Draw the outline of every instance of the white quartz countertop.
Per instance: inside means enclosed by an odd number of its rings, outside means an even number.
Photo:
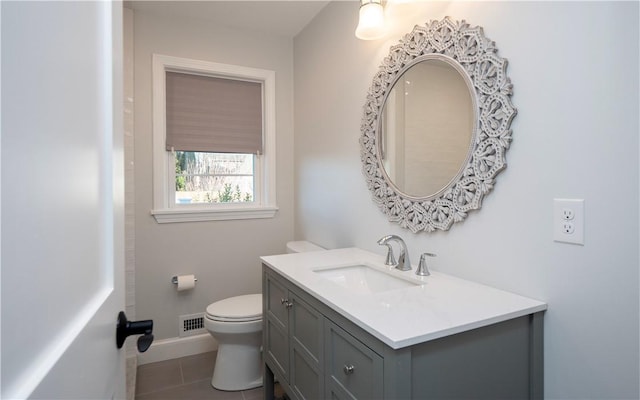
[[[339,249],[261,257],[261,261],[294,283],[392,348],[397,349],[545,310],[548,306],[543,302],[431,270],[431,276],[421,277],[415,275],[415,264],[413,270],[404,272],[385,266],[383,256],[356,248]],[[352,265],[365,265],[372,268],[386,271],[394,276],[417,283],[409,287],[374,293],[348,289],[324,277],[314,271]]]

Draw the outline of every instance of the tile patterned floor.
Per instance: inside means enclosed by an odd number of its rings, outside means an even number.
[[[210,352],[197,355],[138,366],[136,382],[136,400],[167,400],[182,399],[237,400],[256,400],[264,398],[262,387],[250,390],[234,392],[219,391],[212,387],[210,383],[214,368],[216,352]]]

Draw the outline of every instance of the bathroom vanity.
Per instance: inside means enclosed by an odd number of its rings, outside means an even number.
[[[543,398],[543,313],[547,305],[542,302],[436,272],[426,277],[415,276],[414,271],[403,272],[385,267],[383,257],[357,248],[263,257],[263,337],[265,372],[265,399],[273,399],[275,377],[291,399],[375,399],[510,398]]]

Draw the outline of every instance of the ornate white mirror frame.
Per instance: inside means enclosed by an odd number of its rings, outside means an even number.
[[[374,77],[365,102],[361,128],[360,146],[363,171],[374,201],[391,222],[396,222],[415,233],[421,231],[448,230],[454,222],[462,222],[470,210],[480,209],[483,197],[493,188],[496,175],[506,167],[505,152],[509,147],[512,132],[510,126],[516,111],[511,102],[512,84],[506,74],[507,60],[498,56],[494,42],[485,37],[481,27],[471,27],[464,21],[454,21],[446,17],[440,21],[432,21],[424,26],[417,26],[396,45],[391,47]],[[426,55],[448,58],[451,62],[460,64],[459,72],[467,74],[475,89],[474,100],[476,117],[473,138],[467,163],[445,188],[431,196],[416,198],[401,192],[386,175],[381,161],[379,143],[382,114],[387,95],[399,77],[409,68],[415,64],[414,60]]]

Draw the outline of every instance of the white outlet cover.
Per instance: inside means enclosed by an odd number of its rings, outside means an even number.
[[[584,199],[554,199],[553,218],[553,239],[557,242],[584,245]],[[573,233],[566,229],[566,225],[568,221],[566,215],[568,210],[573,216],[569,222],[573,227]]]

